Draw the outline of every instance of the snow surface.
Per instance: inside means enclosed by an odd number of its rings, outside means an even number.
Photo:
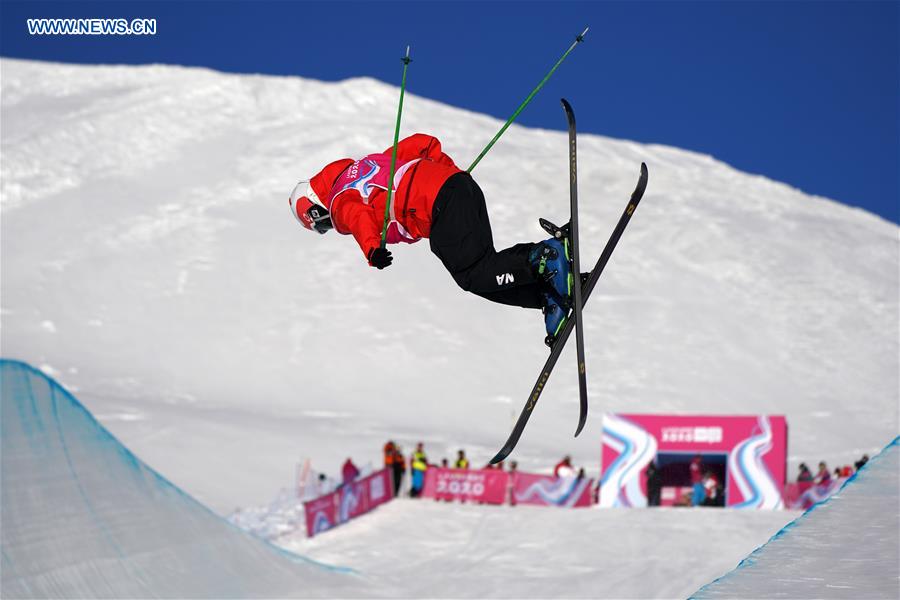
[[[354,568],[379,585],[401,590],[402,597],[419,598],[684,598],[705,583],[731,569],[758,544],[797,514],[780,511],[729,511],[717,509],[567,509],[521,506],[481,506],[439,503],[429,500],[398,499],[368,515],[311,539],[279,538],[279,544],[290,550]]]
[[[752,553],[733,571],[699,590],[693,597],[698,599],[717,598],[900,598],[900,456],[900,437],[895,440],[846,483],[841,490],[781,530],[769,542]]]
[[[2,386],[2,562],[0,593],[4,598],[54,598],[323,597],[368,595],[364,581],[351,571],[318,564],[275,548],[228,524],[154,472],[122,446],[79,403],[45,375],[22,363],[2,361],[0,367]]]
[[[383,441],[393,437],[407,449],[421,439],[434,462],[463,446],[475,465],[490,458],[505,438],[545,356],[541,318],[533,311],[502,307],[459,291],[424,243],[398,249],[390,270],[369,269],[351,238],[309,235],[288,215],[285,199],[295,183],[335,158],[381,150],[390,144],[398,89],[367,78],[326,84],[305,79],[222,74],[195,68],[76,66],[3,59],[0,95],[1,354],[38,365],[78,395],[98,419],[149,465],[220,514],[266,502],[292,480],[297,462],[311,457],[315,468],[335,473],[345,458],[377,463]],[[586,263],[598,255],[634,184],[641,160],[650,168],[649,188],[585,312],[591,414],[581,438],[572,440],[577,414],[577,380],[571,348],[563,355],[514,457],[523,470],[547,470],[564,453],[597,476],[602,412],[785,413],[790,425],[791,475],[799,461],[845,464],[877,450],[898,433],[900,248],[897,226],[868,213],[733,169],[709,157],[676,149],[584,135],[579,138],[582,256]],[[684,512],[534,512],[544,519],[585,519],[569,532],[606,524],[579,553],[631,560],[610,587],[625,596],[690,592],[703,582],[692,565],[732,563],[793,517],[790,513]],[[498,247],[541,238],[537,217],[564,218],[567,194],[565,133],[512,126],[473,174],[485,191]],[[423,130],[439,136],[449,154],[465,166],[501,125],[494,119],[408,95],[401,135]],[[521,521],[516,528],[489,531],[521,541],[505,560],[538,559],[527,544],[541,545],[543,565],[563,569],[572,537],[532,538]],[[490,521],[492,508],[421,506],[407,510],[434,512],[433,527]],[[689,530],[696,557],[676,544],[667,558],[675,574],[661,574],[639,539],[669,539]],[[335,541],[387,519],[401,519],[410,502],[400,502],[329,535]],[[736,533],[726,541],[689,520],[705,520]],[[308,542],[311,556],[329,555],[325,537]],[[440,549],[439,542],[422,542],[409,549],[412,556]],[[577,111],[590,107],[590,98],[569,97]],[[485,540],[473,534],[472,554]],[[556,595],[538,585],[533,595]]]

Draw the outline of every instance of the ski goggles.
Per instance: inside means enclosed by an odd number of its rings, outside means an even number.
[[[323,234],[334,227],[327,210],[313,189],[308,180],[303,180],[296,185],[289,199],[292,214],[305,228]]]

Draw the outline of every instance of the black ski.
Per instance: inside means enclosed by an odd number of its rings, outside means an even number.
[[[580,275],[577,188],[576,131],[576,125],[574,112],[570,104],[565,99],[561,99],[566,115],[568,127],[569,152],[570,192],[570,216],[569,237],[571,248],[572,271],[576,282],[573,287],[571,316],[576,330],[577,365],[579,381],[579,419],[575,434],[575,438],[580,434],[586,423],[588,408],[588,399],[582,314],[583,302]]]
[[[574,326],[574,320],[569,320],[564,327],[551,348],[551,352],[513,429],[504,446],[490,462],[495,464],[503,460],[512,452],[520,438],[535,407],[555,365]],[[626,208],[620,218],[601,255],[598,259],[589,277],[582,287],[582,301],[585,305],[593,290],[642,197],[646,188],[648,176],[648,172],[646,164],[642,162],[639,180]]]

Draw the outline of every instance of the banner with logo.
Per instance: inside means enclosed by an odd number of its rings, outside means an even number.
[[[727,506],[735,508],[776,509],[785,507],[782,494],[786,478],[787,426],[784,416],[774,415],[736,416],[726,415],[664,415],[608,414],[603,416],[602,465],[600,506],[608,507],[648,506],[646,469],[651,462],[676,457],[686,465],[697,455],[704,461],[717,462],[725,472],[724,490]],[[689,485],[689,481],[666,481],[663,472],[663,486]]]
[[[335,492],[326,495],[304,503],[308,538],[316,535],[332,528],[338,524],[337,514],[338,496]]]
[[[426,471],[422,496],[442,500],[455,500],[494,504],[501,504],[505,502],[508,483],[508,473],[498,469],[469,470],[438,468],[434,467]]]
[[[341,486],[334,492],[304,503],[308,536],[311,537],[370,511],[393,498],[392,476],[389,469],[384,469],[369,476]]]
[[[822,484],[817,484],[809,483],[805,485],[796,483],[791,483],[786,485],[784,495],[787,507],[793,509],[806,510],[816,504],[825,500],[840,488],[848,478],[832,478],[829,482]]]
[[[592,480],[585,478],[578,478],[574,476],[558,477],[525,473],[518,473],[513,477],[512,494],[513,503],[547,506],[576,507],[589,507],[592,503]]]

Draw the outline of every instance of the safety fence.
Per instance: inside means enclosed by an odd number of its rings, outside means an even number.
[[[442,501],[451,501],[498,505],[509,504],[568,507],[588,507],[592,505],[593,480],[571,476],[558,477],[520,472],[510,472],[492,469],[473,470],[430,467],[427,471],[421,497]],[[307,533],[311,537],[340,525],[393,499],[391,470],[384,469],[362,479],[342,485],[335,491],[304,503]]]
[[[384,469],[352,482],[341,485],[336,491],[304,503],[307,531],[309,537],[338,526],[354,518],[371,511],[378,506],[393,499],[393,488],[391,470]]]

